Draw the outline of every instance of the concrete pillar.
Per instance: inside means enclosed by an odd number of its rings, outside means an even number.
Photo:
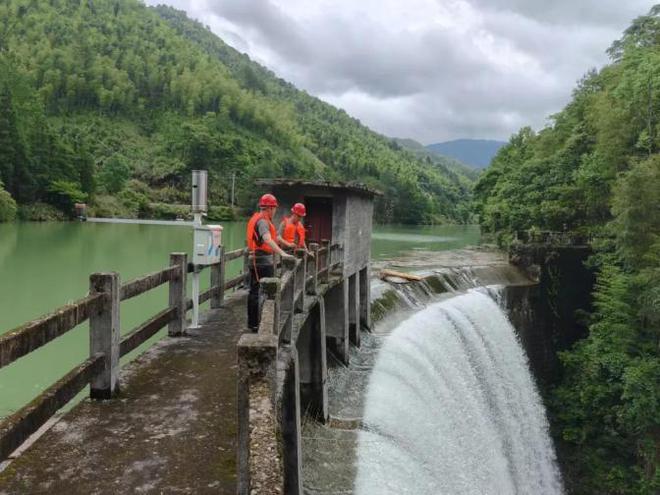
[[[225,248],[221,246],[220,248],[220,263],[210,266],[211,276],[211,287],[218,287],[218,291],[210,298],[210,305],[211,309],[217,309],[221,307],[224,299],[225,270],[226,264],[224,257]]]
[[[308,258],[304,249],[296,249],[295,256],[300,260],[300,264],[296,270],[296,295],[300,294],[297,298],[295,306],[295,311],[299,313],[303,312],[305,303],[306,287],[305,287],[307,275],[307,264]]]
[[[330,240],[326,239],[321,239],[321,246],[324,251],[323,255],[321,257],[319,269],[324,269],[328,268],[330,264]],[[329,270],[326,270],[323,275],[319,277],[319,281],[323,283],[327,283],[329,276]]]
[[[266,299],[263,304],[259,329],[259,333],[263,333],[275,335],[279,338],[280,322],[281,286],[281,280],[278,278],[261,278],[260,283],[261,289]]]
[[[359,289],[360,309],[359,313],[361,326],[370,331],[372,328],[370,294],[370,269],[368,265],[359,271]]]
[[[319,259],[319,245],[316,243],[311,243],[309,247],[313,255],[313,259],[309,262],[307,271],[313,276],[312,282],[307,288],[309,294],[314,295],[318,294],[318,281]]]
[[[187,266],[187,253],[172,253],[170,256],[170,265],[179,267],[176,276],[169,282],[169,306],[177,308],[177,313],[175,319],[168,324],[168,336],[178,336],[183,334],[186,327],[186,288]]]
[[[302,495],[302,450],[301,427],[301,409],[298,353],[294,346],[285,346],[280,349],[278,361],[279,371],[278,375],[283,377],[281,392],[277,401],[277,409],[280,413],[280,426],[281,450],[283,455],[284,487],[283,493],[289,495]]]
[[[295,307],[294,309],[296,284],[296,267],[297,259],[283,259],[282,264],[283,274],[282,278],[287,277],[292,277],[288,283],[283,282],[280,293],[280,303],[279,310],[281,319],[286,319],[281,331],[281,336],[282,342],[287,343],[291,341],[293,326]]]
[[[104,369],[90,381],[90,397],[94,399],[109,399],[118,392],[119,386],[118,378],[119,370],[120,344],[120,300],[119,296],[120,280],[118,273],[95,273],[90,276],[90,294],[105,293],[106,297],[101,310],[97,313],[92,313],[89,320],[90,332],[90,356],[100,353],[104,354]]]
[[[348,278],[349,288],[349,330],[350,342],[359,348],[360,344],[360,280],[359,273],[355,273]]]
[[[314,377],[317,390],[319,405],[317,418],[324,423],[329,419],[328,379],[327,360],[326,335],[326,320],[324,299],[320,298],[318,302],[318,312],[319,310],[318,327],[319,357],[316,372],[317,373]]]
[[[349,316],[348,312],[349,304],[349,282],[345,279],[337,285],[331,288],[325,295],[326,335],[329,348],[347,365],[349,361]]]
[[[296,345],[298,352],[300,373],[300,397],[302,410],[323,422],[328,419],[327,365],[325,315],[325,307],[322,299],[314,306],[300,332]]]

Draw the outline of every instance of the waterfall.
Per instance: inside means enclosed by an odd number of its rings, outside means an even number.
[[[414,494],[418,495],[505,494],[562,494],[563,490],[543,406],[529,370],[526,357],[506,316],[498,305],[482,291],[473,291],[431,305],[413,315],[398,326],[386,340],[379,354],[369,379],[362,427],[358,435],[357,468],[354,491],[358,495]]]

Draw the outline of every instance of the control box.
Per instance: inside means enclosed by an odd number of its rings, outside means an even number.
[[[220,262],[222,239],[222,233],[223,227],[219,225],[194,225],[193,263],[197,265],[210,265]]]

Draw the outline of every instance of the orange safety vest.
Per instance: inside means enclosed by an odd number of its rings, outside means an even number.
[[[273,250],[269,244],[259,242],[259,236],[256,230],[256,224],[261,218],[268,222],[271,237],[275,242],[277,238],[276,229],[270,220],[261,212],[256,212],[250,219],[247,225],[246,234],[246,239],[249,252],[253,253],[257,250],[272,254]]]
[[[294,243],[297,234],[298,239],[297,246],[300,247],[304,247],[305,243],[305,230],[303,225],[300,221],[295,224],[292,222],[291,217],[285,217],[282,222],[284,226],[282,233],[282,239],[290,243]]]

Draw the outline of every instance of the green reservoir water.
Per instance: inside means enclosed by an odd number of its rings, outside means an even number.
[[[118,271],[123,282],[168,266],[170,252],[190,251],[193,233],[189,227],[140,225],[70,223],[20,223],[16,224],[0,224],[0,334],[87,294],[89,273],[105,271]],[[79,327],[7,367],[0,370],[0,417],[15,411],[83,360],[88,354],[88,329],[86,324]],[[373,259],[385,259],[398,256],[410,250],[446,250],[479,244],[479,230],[477,226],[377,226],[373,234],[372,255]],[[121,304],[121,333],[125,333],[167,306],[167,285]],[[245,224],[241,222],[224,223],[223,242],[228,251],[244,245]],[[229,265],[227,277],[233,277],[239,273],[243,261],[238,260]],[[202,288],[208,287],[208,270],[202,273]],[[163,330],[151,340],[162,338]],[[139,349],[124,359],[131,359]]]

